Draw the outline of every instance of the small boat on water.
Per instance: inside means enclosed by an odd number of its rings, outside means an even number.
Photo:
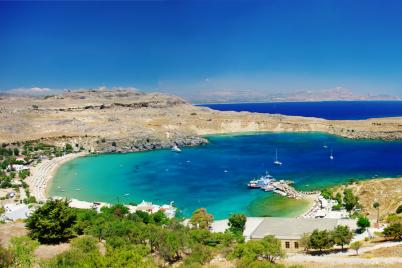
[[[332,150],[331,149],[331,153],[329,158],[331,159],[329,160],[333,160],[334,158]]]
[[[282,161],[281,163],[278,159],[278,151],[276,148],[276,155],[275,159],[274,164],[280,166],[282,165]]]
[[[324,144],[323,147],[323,148],[328,149],[328,145]]]
[[[171,149],[171,151],[176,152],[178,153],[182,151],[177,145],[174,145]]]

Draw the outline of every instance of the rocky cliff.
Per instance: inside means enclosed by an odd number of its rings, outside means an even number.
[[[180,145],[199,145],[207,141],[199,136],[210,134],[257,131],[292,132],[321,131],[349,138],[360,138],[392,140],[402,139],[402,118],[392,118],[351,121],[331,121],[322,119],[240,112],[225,112],[215,111],[208,108],[194,106],[177,97],[156,93],[147,94],[134,91],[122,90],[92,90],[86,91],[66,92],[57,96],[37,97],[6,96],[0,97],[0,142],[10,142],[43,139],[51,143],[59,143],[70,142],[78,144],[94,151],[134,151],[169,147],[176,143]]]

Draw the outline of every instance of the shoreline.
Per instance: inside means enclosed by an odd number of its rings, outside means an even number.
[[[26,181],[29,185],[29,188],[32,196],[33,196],[39,201],[46,201],[49,196],[48,191],[49,186],[57,171],[61,166],[67,162],[80,157],[85,156],[90,154],[86,152],[81,152],[77,153],[68,154],[64,156],[60,157],[56,157],[52,159],[48,160],[43,160],[42,162],[31,168],[31,176],[28,177]],[[317,194],[310,194],[302,199],[309,201],[309,204],[303,212],[298,213],[293,217],[298,218],[309,218],[313,217],[314,219],[316,213],[319,209],[321,203],[319,199],[320,194],[316,193]],[[332,185],[331,188],[335,187],[339,187],[345,184],[340,182],[340,184]],[[363,181],[372,180],[375,178],[366,178],[368,179],[363,179]],[[98,156],[105,153],[97,153]],[[150,149],[148,151],[152,151],[155,149]],[[111,152],[114,153],[120,153],[118,152]]]
[[[30,169],[31,175],[25,180],[28,184],[31,195],[35,197],[37,201],[46,201],[48,197],[47,193],[47,189],[51,180],[57,171],[61,166],[67,162],[80,157],[87,155],[87,152],[82,152],[78,153],[74,153],[65,155],[61,157],[57,157],[50,159],[44,160],[35,166]]]

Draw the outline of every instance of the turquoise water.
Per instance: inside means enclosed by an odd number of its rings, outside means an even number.
[[[169,150],[162,150],[124,154],[110,154],[84,157],[68,162],[59,169],[49,190],[51,195],[63,196],[91,201],[122,202],[139,202],[145,200],[160,204],[174,201],[185,217],[198,207],[206,207],[217,219],[226,218],[230,213],[241,212],[251,216],[294,216],[304,211],[308,204],[304,201],[297,201],[279,197],[274,194],[256,190],[249,190],[245,185],[250,179],[262,175],[267,171],[277,179],[289,179],[295,181],[296,188],[305,190],[316,189],[347,181],[352,178],[357,179],[402,175],[402,142],[390,142],[358,140],[351,140],[320,133],[259,133],[259,134],[225,135],[208,137],[210,144],[203,146],[183,149],[182,153],[174,153]],[[279,167],[273,165],[276,147],[283,165]],[[335,159],[329,159],[331,149]],[[327,149],[322,146],[327,145]]]

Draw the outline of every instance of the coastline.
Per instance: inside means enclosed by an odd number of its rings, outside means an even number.
[[[26,180],[27,184],[28,183],[31,196],[34,196],[38,202],[47,200],[47,190],[49,183],[57,171],[59,167],[67,162],[80,157],[87,155],[87,152],[81,152],[79,153],[74,153],[65,155],[61,157],[56,157],[52,159],[44,160],[40,163],[30,169],[31,174]]]

